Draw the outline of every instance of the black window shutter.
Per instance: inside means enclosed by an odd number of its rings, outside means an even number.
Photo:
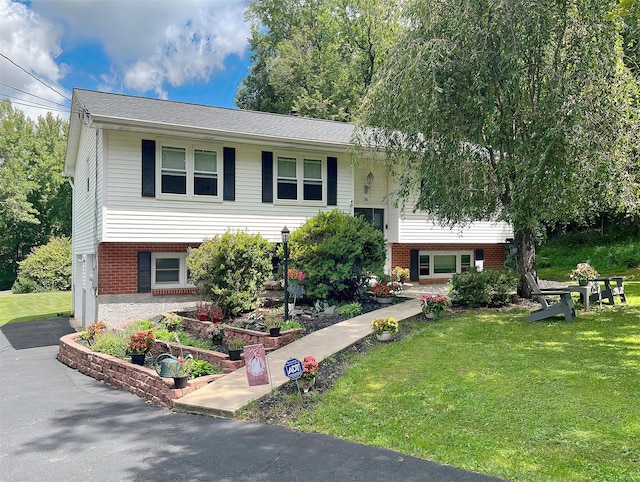
[[[273,203],[273,152],[266,151],[262,151],[262,203]]]
[[[478,261],[484,260],[484,250],[482,249],[476,249],[475,252],[475,260]]]
[[[223,200],[228,201],[235,201],[235,148],[223,147],[223,180],[224,184],[223,189]]]
[[[337,206],[337,157],[327,157],[327,175],[328,179],[327,184],[327,204],[331,206]]]
[[[155,197],[155,164],[156,142],[153,140],[146,140],[142,139],[142,197]]]
[[[151,292],[151,252],[137,252],[137,289],[139,293]]]
[[[419,281],[419,250],[410,250],[410,281]]]

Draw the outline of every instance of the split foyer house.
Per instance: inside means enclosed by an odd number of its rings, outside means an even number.
[[[257,233],[274,242],[279,242],[284,225],[292,231],[319,212],[335,209],[365,217],[384,233],[387,244],[387,269],[396,266],[410,268],[414,282],[442,282],[474,265],[502,268],[504,259],[504,242],[514,234],[507,223],[479,222],[457,231],[435,225],[420,214],[402,214],[386,197],[393,187],[384,169],[372,159],[351,160],[353,124],[267,113],[237,110],[77,89],[73,93],[65,169],[73,184],[73,311],[78,327],[103,319],[110,324],[153,315],[194,301],[195,288],[189,284],[185,260],[188,248],[231,229]]]

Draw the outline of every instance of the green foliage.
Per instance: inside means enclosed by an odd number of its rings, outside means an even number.
[[[107,354],[115,357],[125,359],[128,353],[128,345],[130,334],[124,330],[109,330],[96,335],[93,342],[92,347],[93,350]]]
[[[5,99],[0,102],[0,233],[0,289],[8,289],[16,279],[18,263],[30,253],[33,247],[44,245],[54,236],[71,236],[71,187],[62,174],[64,161],[68,123],[50,113],[35,122],[25,116],[22,110],[14,109],[9,100]]]
[[[201,289],[203,293],[216,300],[226,315],[235,316],[245,311],[249,311],[259,306],[259,294],[272,272],[272,257],[274,246],[258,234],[249,234],[243,231],[233,233],[229,231],[224,234],[204,241],[199,248],[191,249],[187,258],[187,265],[190,271],[192,282]]]
[[[353,302],[341,306],[337,309],[338,315],[349,316],[356,316],[362,314],[362,306],[360,302]]]
[[[282,323],[282,327],[281,328],[282,331],[296,329],[302,329],[304,328],[298,321],[291,319],[288,320]]]
[[[290,245],[292,264],[303,270],[307,277],[304,284],[308,296],[322,299],[351,300],[358,295],[366,277],[371,273],[382,273],[385,257],[385,248],[384,235],[361,217],[353,217],[334,209],[333,211],[321,213],[309,219],[291,234]]]
[[[224,372],[219,367],[215,367],[205,360],[193,359],[190,362],[190,374],[192,378],[195,378],[207,375],[215,374]]]
[[[185,332],[179,331],[170,331],[166,329],[154,329],[154,335],[156,339],[176,343],[187,346],[192,346],[198,348],[210,350],[214,347],[213,341],[196,339]]]
[[[237,91],[235,104],[241,108],[286,114],[293,110],[304,116],[345,121],[351,120],[377,69],[387,56],[390,40],[397,25],[391,12],[396,6],[396,2],[389,0],[326,0],[310,2],[301,2],[294,0],[251,0],[247,7],[247,17],[252,24],[250,73],[243,80]]]
[[[516,296],[517,273],[509,270],[500,271],[496,270],[486,270],[482,272],[473,269],[469,271],[453,275],[451,282],[452,287],[450,293],[452,301],[456,303],[477,307],[483,306],[496,307],[502,306],[514,300]]]
[[[444,223],[454,224],[495,218],[513,223],[519,255],[515,258],[521,281],[534,266],[535,246],[530,241],[531,233],[557,223],[586,222],[596,213],[638,205],[637,198],[628,197],[633,177],[630,171],[637,163],[638,141],[638,84],[623,64],[619,26],[608,18],[614,1],[588,0],[577,2],[533,2],[522,0],[441,0],[410,3],[398,12],[406,15],[405,23],[419,28],[407,28],[399,38],[391,61],[382,67],[364,102],[362,123],[376,129],[361,129],[360,145],[374,144],[385,148],[387,162],[394,175],[397,189],[393,196],[403,208],[419,210]]]
[[[183,321],[183,317],[174,313],[169,313],[162,321],[162,323],[169,332],[177,331],[182,328]]]
[[[71,289],[71,253],[72,247],[69,238],[52,238],[46,245],[34,248],[30,254],[19,263],[18,277],[12,289],[13,293],[43,292],[50,291],[64,291]]]

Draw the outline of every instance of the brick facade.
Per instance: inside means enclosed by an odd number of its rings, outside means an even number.
[[[188,243],[101,243],[98,248],[98,295],[137,294],[137,258],[138,252],[160,252],[183,253],[190,247],[198,247],[200,244]],[[154,290],[152,294],[184,294],[191,293],[195,289],[183,288],[164,290]]]
[[[409,269],[410,267],[410,252],[413,250],[436,251],[474,251],[481,248],[484,252],[484,269],[503,269],[505,257],[503,244],[444,244],[422,243],[393,243],[391,250],[391,266],[394,267],[398,266]],[[442,283],[447,282],[450,278],[421,280],[422,283]]]

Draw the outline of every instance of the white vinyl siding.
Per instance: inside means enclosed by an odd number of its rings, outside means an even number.
[[[221,146],[236,148],[235,173],[235,201],[222,201],[217,203],[201,202],[200,196],[194,199],[187,199],[183,196],[153,197],[141,197],[141,139],[154,139],[147,135],[112,131],[110,135],[108,173],[109,202],[105,211],[105,241],[114,242],[150,241],[155,242],[201,242],[204,238],[222,234],[228,230],[246,230],[251,233],[259,233],[271,241],[278,242],[281,238],[280,231],[285,226],[294,229],[319,212],[335,209],[350,213],[353,196],[353,181],[350,159],[345,155],[328,152],[319,152],[315,155],[305,155],[306,158],[322,159],[325,166],[328,155],[338,157],[337,191],[338,206],[320,205],[316,202],[280,205],[262,202],[261,193],[262,178],[261,167],[261,153],[264,147],[233,143],[221,143],[217,157],[218,178],[222,174]],[[221,194],[223,180],[219,179],[219,194]],[[276,159],[274,155],[274,182],[276,175]],[[207,148],[201,144],[192,143],[203,149]],[[156,156],[156,168],[160,162]]]

